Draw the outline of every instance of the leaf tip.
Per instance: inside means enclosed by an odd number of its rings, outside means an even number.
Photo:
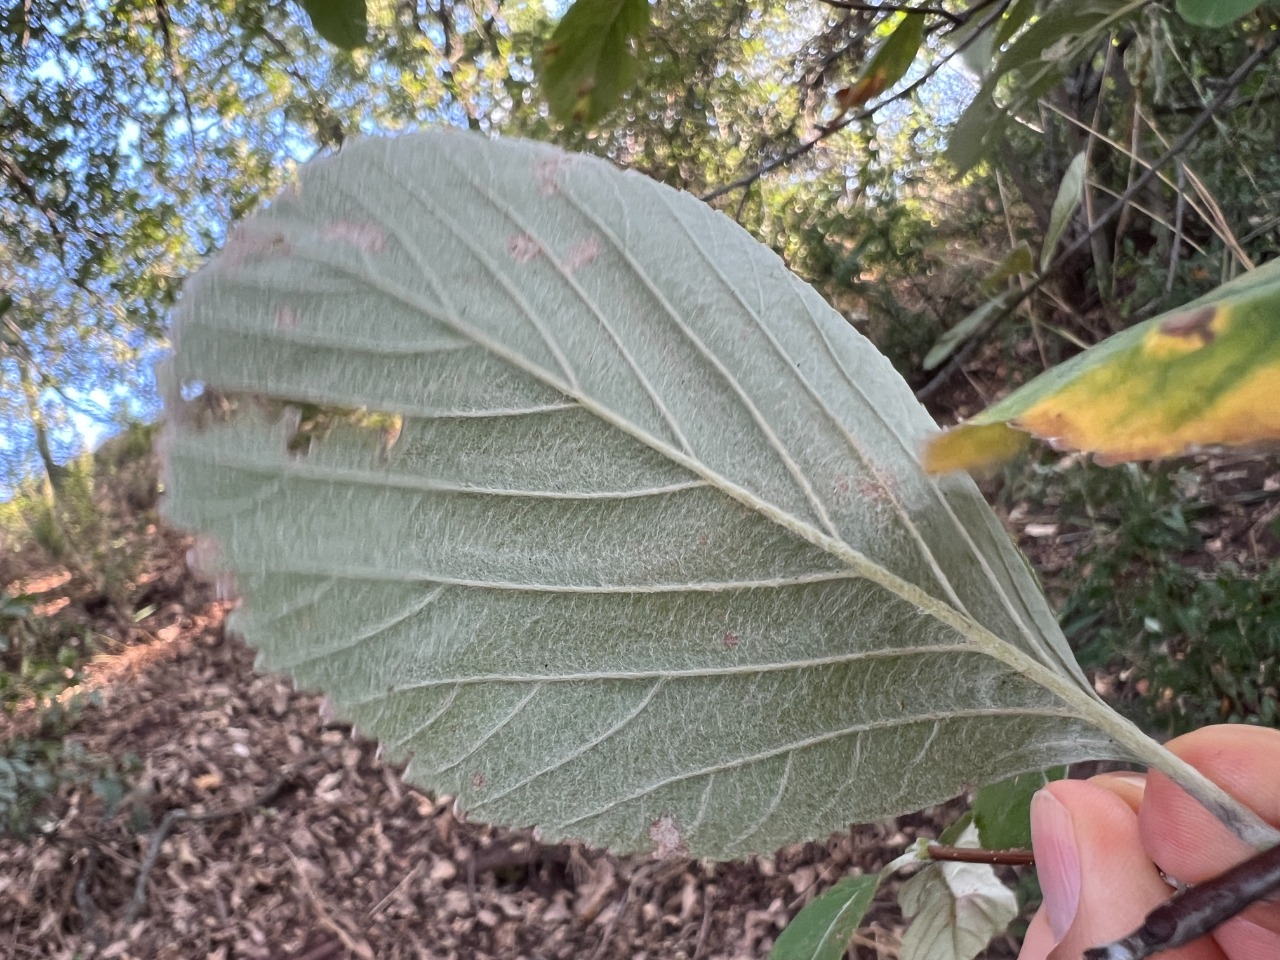
[[[933,436],[926,444],[922,457],[922,465],[929,474],[936,475],[962,470],[974,470],[999,466],[1022,452],[1030,444],[1030,435],[1005,423],[1001,422],[992,424],[963,424]]]

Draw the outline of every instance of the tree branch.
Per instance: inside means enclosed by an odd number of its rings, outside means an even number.
[[[937,16],[947,20],[957,26],[964,25],[965,17],[939,7],[887,4],[881,5],[859,2],[852,0],[819,0],[825,4],[835,8],[857,12],[882,13],[900,13]]]
[[[41,199],[34,185],[14,158],[0,150],[0,174],[41,213],[48,222],[54,237],[57,241],[60,249],[64,247],[65,237],[60,218],[56,212]]]

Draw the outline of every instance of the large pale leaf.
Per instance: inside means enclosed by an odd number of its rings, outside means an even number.
[[[239,229],[219,256],[188,284],[180,310],[167,447],[169,516],[215,541],[218,561],[246,596],[234,623],[261,652],[261,664],[327,693],[339,711],[408,762],[407,779],[450,795],[475,816],[623,849],[731,858],[917,807],[1014,773],[1123,750],[1094,726],[1113,716],[1092,697],[1027,567],[967,476],[929,479],[915,457],[933,424],[889,364],[834,311],[727,217],[659,183],[544,146],[450,133],[358,142],[304,169],[298,188]],[[284,401],[327,407],[364,408],[301,444],[289,419],[263,416]],[[210,424],[175,396],[196,384],[233,397],[231,422]]]
[[[901,960],[972,960],[1019,915],[1016,895],[1001,882],[989,864],[941,862],[926,867],[901,885],[898,898],[904,915],[912,920],[903,937],[900,952]],[[956,842],[957,847],[979,847],[977,826],[969,825]]]
[[[997,404],[931,441],[924,459],[933,472],[986,466],[1007,459],[1023,447],[1029,434],[1061,448],[1093,452],[1103,463],[1174,456],[1206,448],[1272,444],[1280,440],[1280,361],[1280,260],[1251,272],[1184,307],[1128,329],[1038,377]]]

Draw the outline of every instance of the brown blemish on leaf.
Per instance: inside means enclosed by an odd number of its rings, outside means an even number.
[[[589,265],[596,260],[600,253],[600,245],[597,237],[593,235],[573,245],[569,250],[565,259],[565,266],[568,271],[573,272]]]
[[[1211,325],[1217,311],[1213,306],[1206,306],[1196,310],[1173,317],[1160,324],[1160,332],[1169,336],[1195,338],[1199,340],[1202,346],[1211,343],[1216,335]]]
[[[542,253],[541,248],[536,239],[526,233],[521,233],[509,237],[506,243],[507,254],[518,263],[529,263],[538,257]]]
[[[889,498],[884,484],[870,477],[860,477],[857,481],[857,492],[862,499],[879,503],[888,502]]]
[[[287,255],[291,252],[292,246],[281,231],[258,231],[243,225],[233,229],[222,252],[223,265],[233,269],[239,268],[249,261],[276,259]]]
[[[386,236],[383,230],[375,224],[346,221],[336,221],[323,226],[320,235],[323,240],[343,242],[366,252],[379,253],[385,248]]]
[[[471,785],[476,791],[483,790],[486,785],[487,780],[484,774],[480,771],[476,771],[471,775],[470,780]]]
[[[655,845],[653,859],[664,859],[688,856],[688,848],[676,818],[670,814],[664,814],[649,826],[648,835]]]

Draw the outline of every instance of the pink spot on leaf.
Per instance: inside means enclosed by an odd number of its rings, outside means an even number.
[[[723,637],[722,641],[725,648],[731,650],[736,649],[739,645],[741,641],[740,635],[731,631],[726,631]]]
[[[291,251],[291,245],[283,233],[277,230],[258,230],[244,224],[233,229],[222,252],[223,261],[228,268],[236,269],[251,261],[275,259],[288,255]]]
[[[367,252],[378,253],[385,248],[386,236],[383,230],[375,224],[346,221],[336,221],[323,226],[320,235],[322,239],[345,243]]]
[[[688,856],[688,848],[676,818],[670,814],[664,814],[650,825],[648,832],[649,837],[655,844],[653,855],[654,859],[663,859]]]
[[[536,239],[526,233],[521,233],[509,237],[506,244],[507,253],[518,263],[528,263],[535,259],[541,254],[542,250]]]
[[[282,329],[294,329],[298,327],[299,323],[299,316],[296,310],[291,307],[286,306],[277,309],[275,318],[277,328]]]
[[[487,781],[485,776],[481,771],[476,771],[471,775],[470,780],[471,785],[476,791],[484,789]]]
[[[553,195],[559,192],[560,186],[558,176],[559,171],[563,165],[563,158],[556,157],[542,160],[536,165],[535,172],[541,193],[545,196]]]
[[[567,270],[574,272],[589,265],[596,260],[600,253],[600,245],[597,237],[593,235],[573,245],[569,250],[565,258],[565,265]]]

